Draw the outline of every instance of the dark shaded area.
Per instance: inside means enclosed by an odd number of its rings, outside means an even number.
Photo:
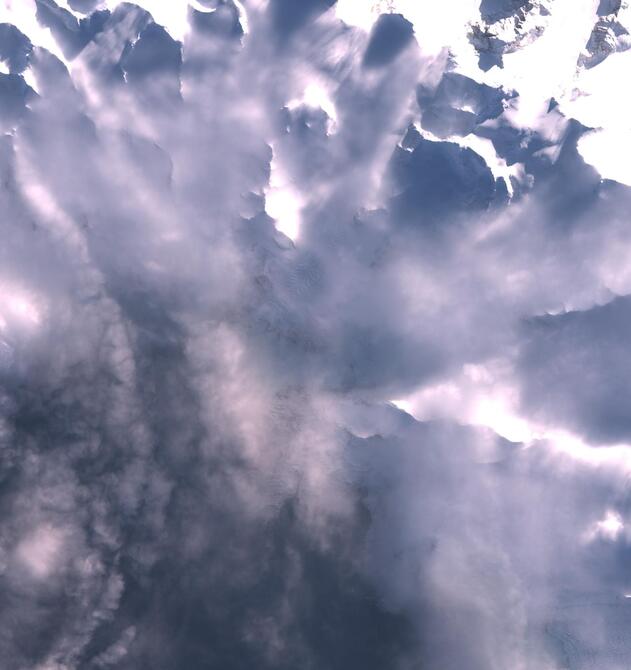
[[[145,90],[150,87],[161,96],[179,97],[180,91],[180,74],[182,66],[182,44],[171,37],[163,27],[151,22],[150,24],[141,31],[137,40],[132,45],[128,44],[123,52],[119,63],[128,84],[141,87]]]
[[[330,528],[335,552],[320,549],[301,528],[294,499],[286,502],[270,525],[258,528],[230,512],[206,509],[202,500],[195,501],[181,489],[171,507],[173,529],[165,556],[148,575],[138,574],[132,563],[125,561],[124,571],[127,587],[115,622],[103,626],[84,658],[84,668],[133,621],[139,632],[126,657],[116,666],[122,670],[143,667],[165,670],[181,668],[288,670],[303,668],[342,670],[393,670],[398,667],[402,654],[410,650],[411,629],[403,617],[387,612],[379,605],[373,590],[361,577],[353,561],[352,552],[358,539],[357,530],[342,526]],[[194,560],[183,560],[178,550],[178,535],[189,532],[180,523],[185,518],[191,521],[191,513],[205,520],[214,548],[210,546]],[[203,508],[194,513],[192,504]]]
[[[68,4],[73,10],[84,13],[89,13],[95,9],[99,3],[99,0],[68,0]]]
[[[479,53],[478,64],[479,68],[483,71],[486,72],[496,66],[503,69],[503,58],[501,54],[496,53],[492,51],[484,51]]]
[[[621,0],[600,0],[599,6],[597,11],[599,16],[604,16],[616,13],[620,10],[621,6]]]
[[[544,138],[540,135],[526,130],[516,128],[501,118],[494,123],[475,127],[473,132],[480,137],[491,140],[497,155],[504,159],[509,166],[518,163],[524,163],[527,171],[536,168],[537,163],[544,160],[533,156],[542,149],[555,146],[554,142]]]
[[[0,26],[0,59],[6,63],[10,74],[18,74],[24,71],[28,65],[33,48],[33,46],[29,38],[11,24],[3,23]]]
[[[423,138],[415,126],[412,124],[408,126],[408,127],[399,145],[404,149],[413,150],[420,142]]]
[[[476,115],[466,110],[456,108],[448,106],[432,105],[423,112],[421,119],[421,124],[424,129],[429,131],[438,137],[443,139],[454,135],[461,136],[465,136],[473,132],[477,124]]]
[[[616,52],[620,46],[617,40],[622,36],[628,35],[627,29],[617,21],[606,18],[601,18],[596,23],[581,55],[580,54],[578,64],[588,69],[592,68],[602,62],[612,54]]]
[[[496,66],[503,69],[503,54],[507,45],[506,42],[497,37],[485,24],[481,25],[473,24],[468,35],[469,40],[478,52],[478,64],[481,70],[487,71]]]
[[[422,111],[421,122],[422,127],[442,138],[452,135],[464,136],[472,132],[478,125],[501,115],[506,101],[516,96],[515,92],[507,92],[500,88],[495,88],[479,83],[468,77],[452,72],[446,72],[435,91],[429,91],[420,86],[417,90],[417,101]]]
[[[6,641],[7,633],[0,633],[0,651],[4,670],[20,670],[25,667],[35,667],[39,661],[43,660],[59,635],[63,632],[64,620],[70,600],[65,592],[66,588],[71,588],[70,584],[58,584],[33,593],[28,586],[17,586],[3,576],[0,576],[0,590],[3,596],[0,606],[0,621],[6,626],[10,620],[11,639]],[[22,602],[26,599],[32,602],[32,607],[25,609]]]
[[[435,344],[414,342],[402,335],[385,320],[366,315],[362,322],[361,317],[357,319],[358,323],[347,323],[342,331],[343,337],[337,346],[339,353],[338,371],[332,385],[335,390],[345,392],[386,388],[391,384],[403,388],[421,380],[428,379],[439,372],[445,364],[445,357]]]
[[[533,6],[532,0],[481,0],[480,7],[480,13],[483,20],[489,24],[514,15],[521,11],[522,14],[525,11],[530,10]]]
[[[157,188],[163,190],[170,189],[172,182],[173,164],[168,153],[158,145],[140,136],[129,133],[124,133],[122,137],[129,157],[134,163],[143,167],[143,177],[149,181]]]
[[[516,28],[520,28],[529,12],[538,12],[542,14],[548,14],[546,7],[530,0],[482,0],[480,5],[481,25],[473,24],[469,34],[469,40],[475,47],[478,52],[478,64],[481,70],[487,71],[496,66],[503,69],[503,55],[508,51],[512,51],[513,46],[500,38],[493,32],[492,25],[501,20],[512,18]]]
[[[549,159],[534,156],[527,162],[526,169],[535,176],[538,192],[542,195],[554,222],[566,225],[574,223],[590,212],[598,199],[601,187],[601,177],[595,168],[585,163],[577,148],[579,139],[588,129],[574,120],[570,120],[560,144],[560,148],[556,160],[551,163]]]
[[[545,418],[577,430],[597,443],[628,441],[631,435],[631,366],[628,361],[628,343],[631,337],[631,297],[617,298],[605,305],[559,315],[541,317],[528,321],[524,327],[526,337],[519,364],[522,381],[522,401],[527,409]]]
[[[189,8],[189,14],[192,26],[197,30],[215,37],[219,37],[231,39],[240,39],[244,33],[240,20],[239,10],[233,2],[224,0],[211,12],[204,12]]]
[[[123,84],[125,79],[120,61],[122,57],[138,39],[141,32],[153,22],[151,15],[146,11],[131,3],[124,2],[117,6],[106,22],[104,28],[85,48],[82,55],[94,74],[99,78],[101,85]]]
[[[141,31],[137,41],[127,47],[122,56],[120,63],[123,70],[127,76],[127,80],[131,83],[141,82],[152,76],[161,75],[179,76],[182,61],[181,44],[173,39],[163,27],[151,22],[147,27]]]
[[[375,23],[371,32],[369,42],[364,55],[363,62],[364,66],[370,68],[382,67],[390,63],[411,43],[414,33],[413,24],[399,14],[381,14]]]
[[[17,74],[8,74],[0,73],[0,119],[7,124],[12,124],[18,121],[26,112],[28,102],[36,97],[36,93],[28,86],[21,75]]]
[[[37,18],[42,25],[50,29],[66,57],[73,58],[99,33],[103,30],[110,16],[109,10],[102,10],[94,12],[88,17],[79,20],[69,11],[60,7],[52,0],[36,0]]]
[[[274,28],[278,38],[281,41],[286,38],[309,22],[328,10],[335,4],[337,0],[301,0],[298,2],[295,0],[270,0],[269,9]]]
[[[478,211],[487,208],[495,195],[495,181],[490,170],[482,158],[469,148],[461,148],[457,143],[437,142],[421,139],[412,152],[397,148],[391,162],[391,170],[395,182],[401,189],[400,194],[394,197],[392,203],[396,217],[420,225],[432,225],[452,216],[468,211]]]
[[[546,138],[538,133],[515,128],[501,118],[489,123],[476,126],[472,131],[478,136],[491,140],[498,155],[509,165],[522,162],[526,172],[534,177],[534,188],[549,211],[551,221],[560,225],[569,225],[580,220],[597,203],[603,182],[598,172],[584,161],[577,148],[580,137],[590,130],[573,119],[566,120],[560,113],[555,101],[551,100],[548,109],[549,125],[556,128],[557,137]]]

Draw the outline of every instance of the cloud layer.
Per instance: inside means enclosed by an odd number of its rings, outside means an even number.
[[[380,6],[360,16],[347,3],[214,0],[141,4],[76,0],[4,1],[0,30],[0,198],[2,235],[0,291],[0,655],[7,670],[234,668],[550,670],[629,667],[631,595],[628,476],[631,468],[627,336],[629,328],[629,187],[607,178],[604,156],[588,164],[585,140],[600,123],[604,133],[625,132],[596,102],[586,108],[573,86],[624,56],[625,40],[594,64],[594,25],[624,21],[623,8],[565,1],[460,3],[447,13],[431,4]],[[537,66],[570,14],[576,26],[550,76],[539,77]]]

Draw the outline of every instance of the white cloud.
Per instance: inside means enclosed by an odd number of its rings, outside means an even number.
[[[60,567],[63,556],[64,533],[60,530],[51,526],[40,526],[28,534],[17,546],[16,555],[19,561],[23,563],[34,576],[39,579],[44,579]]]

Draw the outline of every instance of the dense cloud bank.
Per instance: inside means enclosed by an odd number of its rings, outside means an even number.
[[[449,50],[427,50],[410,15],[383,13],[366,29],[343,22],[333,1],[199,0],[187,8],[184,32],[133,3],[30,0],[0,30],[0,229],[0,660],[4,670],[190,669],[437,670],[622,670],[631,664],[630,354],[629,187],[605,178],[583,159],[579,144],[592,130],[571,115],[573,100],[548,99],[527,124],[519,86],[489,84],[482,73],[510,67],[513,44],[485,53],[472,23],[466,44],[476,46],[477,80]],[[477,21],[514,30],[553,12],[551,2],[481,2]],[[601,4],[590,9],[594,22],[623,10]],[[529,49],[543,30],[519,38]]]

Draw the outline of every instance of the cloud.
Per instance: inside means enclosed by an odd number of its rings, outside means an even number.
[[[124,3],[39,0],[26,10],[3,9],[18,27],[2,26],[0,106],[5,130],[1,147],[0,394],[0,579],[8,602],[1,611],[0,654],[7,668],[369,668],[621,668],[631,652],[627,645],[628,543],[626,374],[628,187],[604,179],[581,155],[586,121],[571,119],[569,93],[550,99],[566,75],[561,65],[542,83],[529,67],[478,70],[466,26],[481,9],[460,2],[453,16],[424,4],[416,13],[407,5],[353,28],[335,3],[231,2]],[[573,40],[563,58],[563,67],[577,55]],[[596,14],[582,7],[577,23]]]

